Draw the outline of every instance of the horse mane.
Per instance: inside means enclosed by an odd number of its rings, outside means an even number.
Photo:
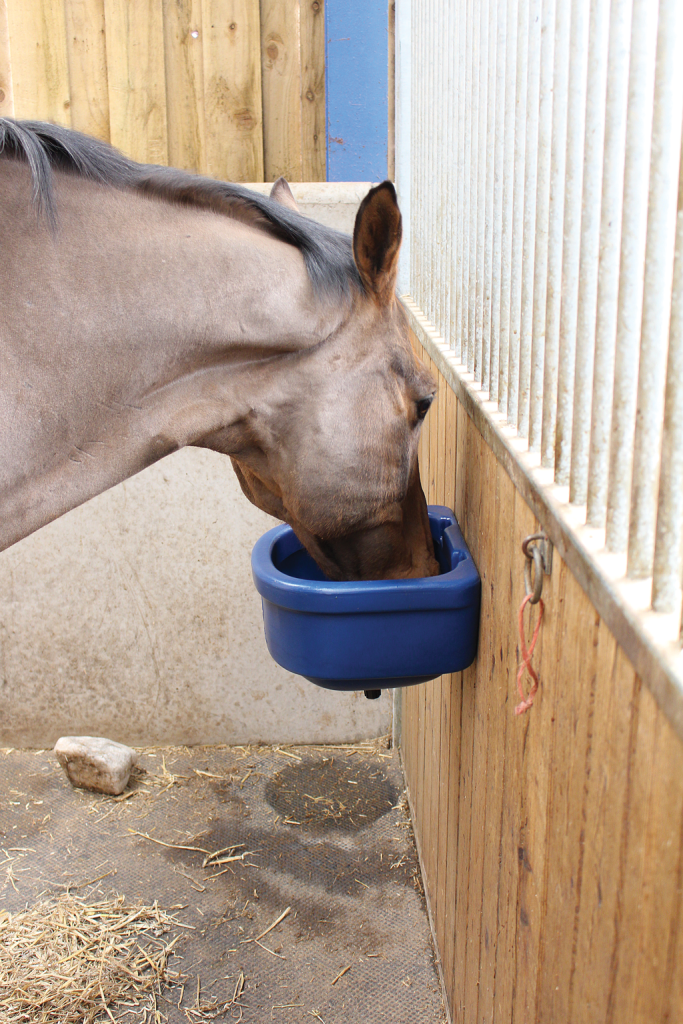
[[[219,181],[165,166],[141,164],[128,159],[110,145],[76,131],[48,123],[0,118],[0,157],[24,160],[29,166],[32,179],[34,204],[54,229],[57,222],[52,173],[53,168],[99,183],[121,189],[132,189],[173,202],[210,209],[264,228],[300,250],[316,294],[334,299],[348,299],[354,291],[362,293],[364,289],[354,261],[350,236],[325,226],[269,198],[237,184]]]

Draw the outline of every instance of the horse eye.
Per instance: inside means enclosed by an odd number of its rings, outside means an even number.
[[[433,401],[433,395],[416,401],[416,408],[418,420],[422,421],[425,417]]]

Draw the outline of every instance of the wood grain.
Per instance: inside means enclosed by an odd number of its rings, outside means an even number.
[[[70,96],[70,127],[110,142],[109,96],[108,89],[104,0],[67,0],[65,5],[67,50]]]
[[[326,181],[326,124],[325,101],[325,27],[324,0],[300,0],[301,108],[302,170],[303,181]]]
[[[300,12],[298,3],[282,4],[280,0],[260,0],[262,89],[263,97],[263,127],[264,173],[266,181],[274,181],[281,175],[292,181],[303,181],[302,120],[302,73],[300,57]]]
[[[524,592],[521,540],[539,524],[458,400],[446,398],[442,415],[419,445],[427,494],[453,505],[483,581],[479,655],[472,669],[404,698],[404,762],[452,1021],[506,1024],[544,1022],[656,1024],[683,1020],[683,745],[557,551],[551,576],[544,578],[545,617],[534,659],[542,680],[533,708],[516,717],[517,611]]]
[[[9,31],[7,11],[7,0],[0,0],[0,116],[14,117],[13,85],[12,80],[10,46]]]
[[[205,140],[207,127],[205,122],[204,95],[203,29],[201,0],[163,0],[166,101],[168,133],[168,157],[170,165],[198,173],[205,173],[207,169]]]
[[[244,182],[264,180],[261,63],[260,17],[258,0],[202,0],[205,116],[208,129],[206,140],[207,172],[220,179]]]
[[[104,0],[108,91],[109,97],[111,142],[126,155],[140,162],[166,164],[168,160],[163,22],[162,15],[162,0],[142,0],[133,4],[125,0]]]
[[[15,117],[45,120],[69,126],[71,118],[64,5],[46,0],[7,0],[7,14],[11,56],[12,83]]]

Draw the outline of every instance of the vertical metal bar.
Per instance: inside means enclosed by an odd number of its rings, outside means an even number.
[[[488,101],[489,21],[489,5],[492,0],[479,0],[480,10],[479,79],[478,151],[477,162],[477,207],[476,268],[475,321],[475,351],[474,370],[475,380],[482,382],[484,373],[483,366],[483,313],[486,187],[486,166],[488,149],[487,128]]]
[[[628,554],[628,576],[635,578],[644,578],[651,575],[653,568],[667,357],[667,345],[670,314],[683,105],[683,5],[680,0],[660,0],[654,102],[653,126],[639,375]]]
[[[617,316],[627,110],[632,0],[612,0],[610,18],[604,153],[602,184],[596,326],[587,504],[587,525],[594,527],[604,527],[606,514],[609,453],[614,374],[614,360]]]
[[[541,441],[543,402],[543,379],[546,315],[546,293],[547,283],[551,156],[552,142],[553,76],[556,10],[555,0],[543,0],[541,32],[541,62],[539,90],[538,156],[537,161],[535,255],[533,305],[532,343],[530,379],[529,446],[531,450],[539,450]]]
[[[575,363],[575,382],[573,402],[570,482],[570,502],[585,505],[587,498],[588,458],[595,335],[600,231],[600,212],[604,142],[607,61],[609,37],[609,0],[591,0],[583,171],[583,185]]]
[[[500,332],[498,405],[502,413],[507,413],[510,325],[510,306],[514,172],[516,79],[517,75],[517,3],[513,0],[508,0],[507,14],[505,91],[504,166],[501,253]]]
[[[474,372],[474,361],[476,345],[476,301],[478,180],[479,96],[480,12],[481,0],[474,0],[472,7],[473,35],[471,86],[470,164],[468,170],[468,176],[470,180],[469,227],[468,294],[468,340],[467,367],[470,372]]]
[[[493,194],[493,222],[492,227],[493,241],[492,264],[490,397],[491,401],[498,402],[499,394],[500,309],[501,305],[501,254],[502,240],[505,116],[506,41],[507,31],[507,0],[498,0],[498,24],[496,62],[495,159]]]
[[[683,567],[683,155],[682,151],[679,179],[676,250],[673,282],[662,451],[653,582],[653,608],[660,612],[673,612],[680,597]]]
[[[449,292],[447,292],[447,274],[453,258],[452,239],[450,227],[453,204],[451,198],[451,187],[453,172],[453,165],[451,159],[451,142],[453,131],[452,99],[453,95],[453,68],[451,60],[451,51],[455,29],[453,22],[453,4],[447,0],[443,1],[443,21],[441,27],[440,51],[441,81],[441,108],[439,116],[441,123],[438,154],[441,189],[440,222],[439,229],[443,237],[443,245],[438,277],[439,297],[439,329],[444,340],[451,345],[451,318],[449,308]]]
[[[460,1],[455,0],[450,6],[452,27],[449,33],[449,72],[450,76],[449,95],[449,123],[451,127],[449,138],[449,144],[446,157],[449,169],[449,203],[448,214],[449,260],[444,272],[444,279],[446,284],[447,308],[446,313],[449,323],[448,341],[455,353],[458,344],[456,314],[456,265],[458,256],[457,241],[458,219],[458,145],[460,126],[459,101],[459,63],[461,28]]]
[[[490,373],[491,355],[491,306],[493,250],[493,222],[496,126],[496,65],[498,42],[497,34],[498,22],[498,0],[490,0],[489,6],[488,49],[488,59],[486,151],[486,178],[485,191],[486,195],[484,216],[485,230],[483,282],[482,382],[482,387],[490,393],[491,381]]]
[[[531,375],[531,352],[532,348],[537,189],[541,43],[541,0],[529,0],[528,50],[528,78],[527,85],[523,237],[523,256],[521,286],[518,408],[517,413],[517,430],[520,437],[529,438],[529,394]]]
[[[569,102],[567,122],[567,143],[562,272],[562,296],[560,316],[560,333],[555,464],[555,482],[561,485],[569,484],[575,363],[575,356],[581,228],[581,204],[583,173],[583,158],[585,123],[589,9],[587,0],[572,0],[572,18],[569,72]]]
[[[458,147],[456,184],[457,190],[457,215],[455,277],[455,321],[456,325],[455,356],[461,363],[465,361],[465,344],[463,322],[463,308],[464,304],[463,289],[464,270],[463,265],[465,194],[465,167],[466,89],[467,29],[467,0],[460,0],[459,5],[460,30],[459,34],[458,59]]]
[[[507,420],[510,425],[516,427],[519,392],[519,370],[522,270],[524,235],[524,204],[528,54],[528,28],[529,0],[518,0],[515,142],[511,272]]]
[[[637,376],[642,308],[652,121],[657,20],[653,15],[651,0],[634,0],[632,20],[626,141],[618,307],[606,529],[606,543],[608,551],[621,552],[627,548],[637,387]]]
[[[438,80],[439,64],[436,48],[436,39],[440,22],[438,15],[439,0],[432,0],[430,15],[427,17],[428,29],[427,33],[429,60],[425,67],[427,80],[428,100],[425,111],[425,123],[427,131],[427,179],[424,185],[428,189],[429,201],[428,217],[429,221],[428,292],[428,302],[429,318],[438,328],[437,292],[438,269],[443,233],[437,228],[438,212],[438,170],[436,160],[436,148],[438,137],[436,110],[438,105]]]
[[[427,268],[426,264],[428,227],[427,220],[427,196],[425,187],[426,175],[426,130],[425,126],[426,88],[426,76],[423,71],[424,62],[427,57],[425,34],[425,1],[421,0],[416,9],[418,25],[418,58],[414,70],[414,74],[419,87],[420,99],[417,113],[418,135],[418,147],[420,155],[420,173],[416,183],[419,200],[419,232],[420,238],[417,288],[419,296],[418,302],[421,308],[425,309],[427,304],[426,287]]]
[[[421,173],[421,160],[417,122],[420,105],[420,98],[416,72],[419,54],[419,45],[417,21],[418,17],[418,0],[410,0],[411,78],[410,92],[411,96],[411,194],[410,204],[412,221],[416,227],[420,224],[420,210],[418,200],[418,183]],[[418,251],[421,244],[421,235],[419,229],[411,232],[413,241],[410,254],[410,269],[409,292],[419,304],[418,263]]]
[[[398,290],[400,294],[410,293],[411,214],[411,146],[410,142],[411,120],[411,68],[410,63],[411,43],[410,20],[410,0],[397,0],[395,19],[396,45],[395,53],[396,67],[396,94],[395,113],[396,123],[395,146],[396,153],[395,160],[398,197],[403,219],[403,238],[399,260]]]
[[[551,469],[555,463],[555,450],[560,312],[562,288],[562,265],[568,86],[570,24],[571,9],[567,0],[559,0],[556,7],[554,52],[552,138],[548,242],[548,271],[547,275],[542,434],[541,445],[541,465]]]
[[[461,355],[463,364],[468,365],[470,356],[469,318],[470,248],[470,216],[472,144],[471,130],[472,120],[472,96],[473,38],[473,14],[474,0],[468,0],[466,61],[464,98],[465,110],[464,163],[463,167],[464,181],[463,210],[462,275],[462,343]]]

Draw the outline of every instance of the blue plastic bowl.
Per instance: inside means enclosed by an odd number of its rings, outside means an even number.
[[[453,513],[444,506],[429,506],[429,521],[441,572],[439,576],[418,579],[351,582],[329,582],[289,527],[285,525],[272,529],[257,541],[252,554],[253,579],[262,599],[266,641],[271,655],[280,666],[328,689],[372,691],[421,683],[445,673],[460,671],[471,664],[477,652],[481,580]]]

